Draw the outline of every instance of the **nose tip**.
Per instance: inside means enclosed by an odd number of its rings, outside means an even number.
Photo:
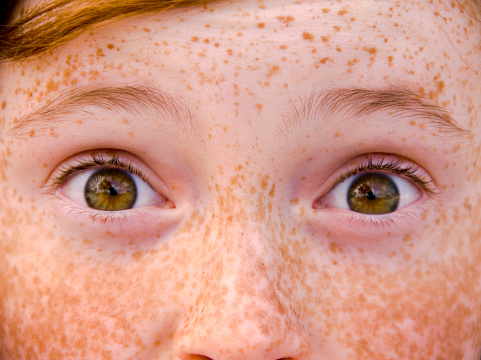
[[[278,279],[268,277],[262,266],[252,267],[248,266],[248,262],[243,262],[248,269],[229,270],[224,267],[216,267],[216,273],[222,273],[215,281],[206,281],[205,277],[200,281],[203,283],[202,290],[186,315],[174,338],[174,348],[177,356],[183,360],[202,359],[225,360],[271,360],[288,359],[297,360],[310,358],[310,344],[299,322],[294,310],[285,296],[279,295]]]
[[[285,312],[281,313],[269,307],[270,304],[263,304],[250,301],[240,301],[237,305],[225,303],[223,308],[207,307],[201,306],[185,319],[184,323],[175,336],[174,343],[176,354],[180,359],[187,360],[199,359],[230,360],[250,359],[255,360],[295,360],[306,359],[310,348],[309,344],[300,325]]]

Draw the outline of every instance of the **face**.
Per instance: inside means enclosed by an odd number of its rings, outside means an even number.
[[[0,320],[0,356],[3,360],[36,358],[69,359],[476,359],[481,341],[481,231],[480,139],[479,28],[458,5],[398,2],[265,0],[258,2],[224,2],[127,18],[107,23],[38,59],[2,65],[1,99]]]

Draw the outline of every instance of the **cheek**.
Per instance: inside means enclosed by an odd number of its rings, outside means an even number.
[[[16,207],[2,207],[3,230],[0,245],[0,321],[0,349],[4,348],[10,358],[47,357],[56,358],[98,358],[100,352],[109,352],[116,358],[114,349],[123,349],[123,353],[134,357],[144,347],[159,346],[172,338],[183,310],[176,300],[189,269],[179,269],[179,265],[189,260],[185,252],[180,249],[172,249],[165,243],[144,252],[108,252],[107,245],[99,247],[88,256],[79,251],[78,239],[67,239],[56,234],[54,223],[48,221],[49,217],[36,213],[28,202],[23,202],[29,213],[22,212]]]
[[[304,300],[308,311],[305,317],[309,322],[308,328],[317,330],[310,336],[320,338],[328,336],[335,336],[343,348],[350,348],[358,359],[391,358],[431,359],[438,358],[475,358],[481,341],[481,326],[478,321],[481,316],[481,271],[478,260],[481,255],[479,216],[481,209],[462,204],[425,221],[426,229],[413,234],[410,240],[414,247],[405,246],[402,261],[397,262],[394,269],[395,259],[378,258],[377,265],[369,265],[347,249],[333,261],[322,271],[320,266],[310,274],[312,290]],[[432,219],[444,218],[445,222],[436,224]],[[429,247],[417,247],[415,243],[428,243]],[[416,253],[422,250],[422,256]]]

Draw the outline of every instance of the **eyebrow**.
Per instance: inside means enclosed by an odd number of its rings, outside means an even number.
[[[311,94],[306,98],[291,104],[291,109],[283,116],[283,122],[280,131],[285,134],[290,134],[296,129],[330,123],[336,119],[355,119],[364,115],[368,115],[381,111],[387,111],[389,115],[413,121],[415,119],[435,126],[441,135],[452,137],[468,137],[469,131],[457,124],[447,110],[424,100],[421,95],[407,89],[389,89],[339,88]],[[53,100],[19,119],[7,134],[18,137],[32,135],[40,131],[50,129],[53,123],[67,121],[72,113],[89,113],[88,106],[95,106],[109,110],[120,109],[135,116],[141,116],[155,122],[160,118],[196,135],[203,134],[203,127],[185,102],[178,97],[151,87],[143,86],[123,86],[117,87],[105,86],[107,87],[89,88],[81,87],[59,95]]]
[[[159,90],[145,86],[123,86],[117,87],[108,86],[95,88],[81,87],[61,94],[46,104],[40,107],[16,121],[14,125],[7,134],[18,137],[29,135],[33,135],[37,132],[51,128],[53,123],[69,121],[71,113],[81,113],[90,114],[88,107],[93,106],[109,110],[117,109],[122,110],[132,115],[141,117],[157,124],[159,119],[163,122],[169,122],[185,130],[197,135],[202,133],[202,127],[187,104],[181,98]]]
[[[290,104],[290,109],[283,118],[283,122],[280,132],[287,134],[298,128],[325,125],[337,121],[354,121],[360,117],[380,112],[387,112],[389,116],[405,120],[412,125],[414,121],[429,125],[433,125],[438,131],[437,135],[449,137],[468,137],[470,132],[457,123],[446,109],[426,101],[420,94],[405,88],[375,89],[355,88],[340,88],[327,90],[311,94],[305,98]]]

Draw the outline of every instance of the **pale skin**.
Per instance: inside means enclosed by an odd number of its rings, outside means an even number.
[[[480,116],[479,32],[467,13],[449,2],[432,4],[385,1],[265,1],[221,2],[198,8],[132,17],[104,25],[41,57],[20,63],[2,64],[0,99],[1,138],[0,311],[0,359],[477,359],[481,343],[481,209]],[[407,177],[414,201],[390,214],[376,216],[356,213],[325,200],[340,176],[370,153],[375,159],[405,157],[404,167],[415,165],[436,193],[431,195]],[[73,185],[50,186],[72,157],[89,160],[92,148],[105,159],[115,154],[141,171],[154,189],[144,207],[107,214],[77,203]],[[311,95],[341,88],[378,89],[407,89],[449,113],[464,132],[443,129],[413,112],[399,117],[387,108],[356,116],[338,111],[295,117],[295,110]],[[122,88],[126,86],[148,87],[167,95],[167,103],[175,101],[184,123],[173,121],[173,114],[152,107],[134,113],[112,106],[77,104],[62,113],[41,116],[42,121],[12,132],[18,121],[60,96],[100,88]]]

